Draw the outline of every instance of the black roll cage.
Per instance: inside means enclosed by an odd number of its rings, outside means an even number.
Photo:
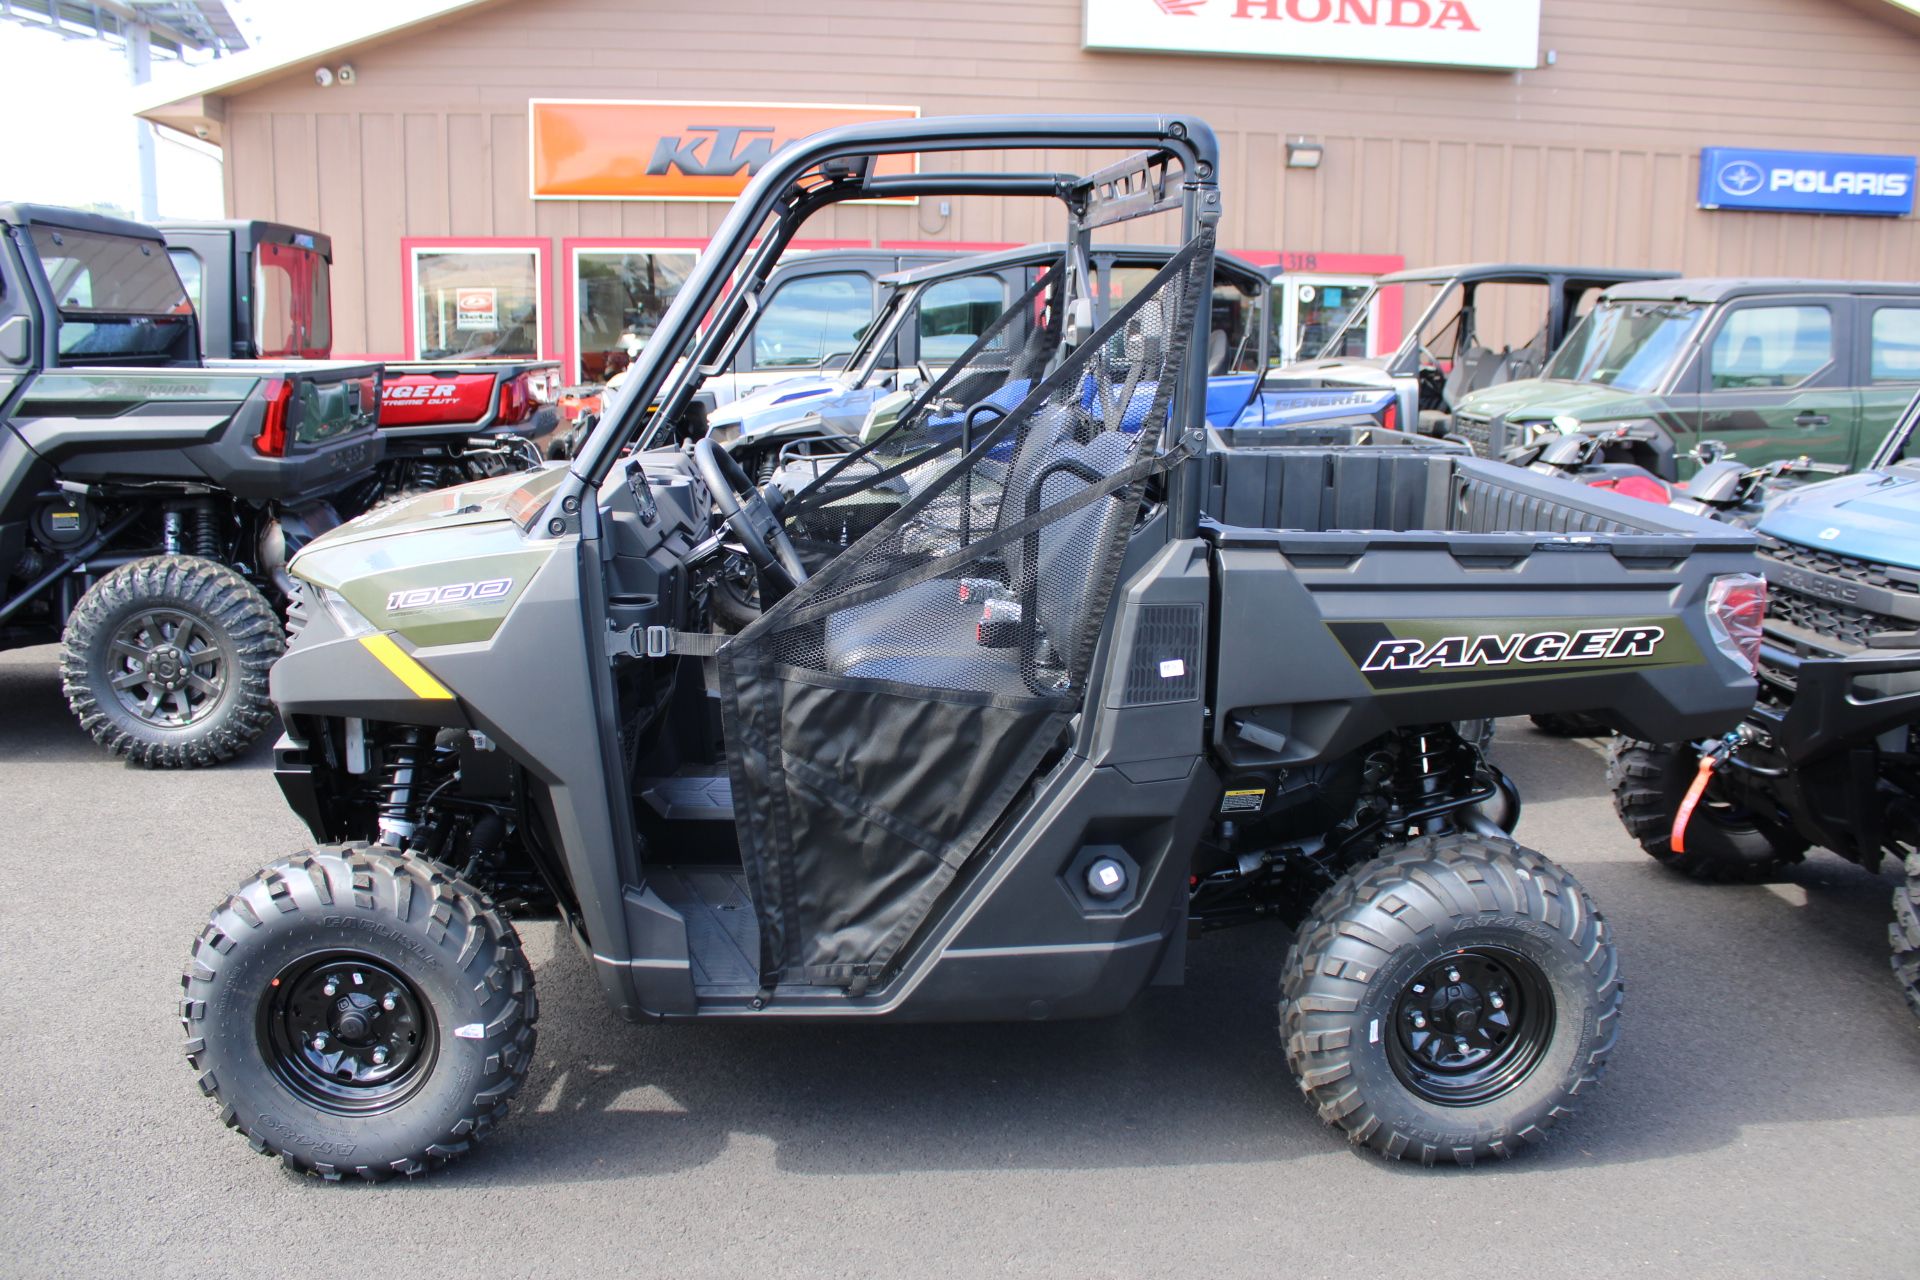
[[[1184,241],[1220,218],[1219,149],[1212,129],[1201,120],[1164,116],[1036,116],[934,117],[847,126],[811,135],[775,155],[740,196],[644,350],[616,409],[590,433],[537,528],[558,534],[577,528],[585,491],[597,490],[624,449],[651,423],[670,423],[685,411],[700,381],[719,372],[758,312],[761,292],[790,239],[813,213],[839,201],[890,197],[980,195],[1057,198],[1067,205],[1070,217],[1069,272],[1084,281],[1093,229],[1153,213],[1180,210]],[[877,158],[886,155],[1048,149],[1122,150],[1135,152],[1090,174],[1027,172],[877,173]],[[1194,361],[1181,399],[1204,405],[1206,367]],[[694,329],[710,311],[715,321],[695,337]],[[775,222],[764,237],[753,234],[771,219]]]

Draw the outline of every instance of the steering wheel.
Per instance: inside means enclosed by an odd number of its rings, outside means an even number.
[[[763,492],[755,486],[737,461],[705,436],[694,445],[693,460],[723,518],[759,568],[783,577],[791,588],[801,585],[809,577],[793,544]]]

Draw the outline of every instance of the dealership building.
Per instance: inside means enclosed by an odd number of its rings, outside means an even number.
[[[1201,115],[1221,134],[1226,205],[1220,245],[1285,271],[1280,344],[1306,346],[1351,306],[1368,278],[1402,266],[1493,260],[1675,269],[1694,274],[1906,279],[1920,277],[1920,225],[1912,215],[1914,155],[1920,148],[1920,5],[1882,0],[1516,0],[701,0],[479,0],[333,44],[220,59],[140,105],[143,117],[222,148],[227,215],[293,224],[331,237],[335,353],[403,359],[463,354],[539,355],[562,360],[569,381],[604,376],[658,316],[756,164],[783,142],[829,124],[890,116],[1028,112],[1175,112]],[[1062,221],[1040,203],[957,199],[833,207],[810,224],[803,247],[991,249],[1056,236]],[[808,306],[870,308],[866,289],[814,290]],[[1391,346],[1399,317],[1379,315],[1371,341]]]

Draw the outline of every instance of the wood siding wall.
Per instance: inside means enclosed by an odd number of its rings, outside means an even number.
[[[725,211],[721,204],[538,201],[528,198],[527,99],[553,97],[917,103],[925,113],[1182,110],[1200,113],[1222,134],[1228,203],[1223,246],[1296,252],[1401,254],[1410,265],[1498,258],[1677,268],[1690,273],[1912,278],[1920,273],[1920,221],[1699,211],[1696,207],[1698,148],[1712,144],[1912,153],[1920,149],[1920,36],[1836,0],[1545,0],[1542,41],[1558,63],[1515,73],[1082,51],[1081,0],[641,0],[516,0],[352,54],[358,83],[320,90],[300,71],[227,102],[226,177],[229,212],[317,227],[334,237],[336,348],[345,353],[403,351],[403,237],[547,237],[553,299],[563,298],[563,238],[706,238]],[[844,207],[816,220],[810,233],[837,239],[1021,242],[1057,233],[1058,221],[1038,205],[956,201],[948,218],[930,201],[911,208]],[[1299,134],[1326,146],[1319,171],[1287,170],[1283,141]]]

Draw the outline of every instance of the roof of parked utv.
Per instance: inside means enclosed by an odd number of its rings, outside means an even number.
[[[162,239],[160,233],[149,225],[129,220],[71,208],[28,203],[0,202],[0,223],[17,226],[30,225],[49,225],[80,231],[86,231],[158,241]]]
[[[1533,283],[1558,279],[1588,285],[1607,286],[1623,282],[1675,278],[1678,272],[1640,268],[1586,267],[1528,264],[1488,263],[1469,263],[1404,270],[1379,277],[1378,284],[1431,283],[1457,279],[1475,283]]]
[[[1060,259],[1069,248],[1064,242],[1042,242],[998,251],[953,258],[895,272],[881,278],[882,283],[895,289],[953,277],[971,275],[1010,266],[1040,264]],[[1176,245],[1094,244],[1090,251],[1093,257],[1116,257],[1163,263],[1180,251]],[[1264,282],[1267,277],[1261,269],[1231,254],[1215,252],[1216,273],[1222,270],[1251,282]]]
[[[1612,300],[1679,301],[1711,304],[1746,296],[1815,293],[1853,295],[1894,294],[1908,296],[1920,295],[1920,282],[1849,281],[1787,277],[1771,278],[1702,277],[1661,281],[1650,278],[1610,288],[1606,296]]]
[[[272,243],[289,244],[316,251],[330,260],[332,256],[330,236],[304,228],[262,219],[222,219],[192,220],[164,219],[154,224],[163,231],[200,232],[230,232],[250,243]]]

